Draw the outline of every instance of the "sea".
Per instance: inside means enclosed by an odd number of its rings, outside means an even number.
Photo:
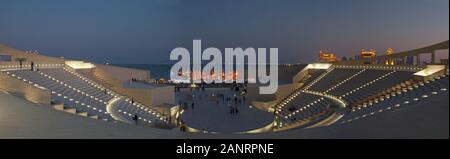
[[[136,69],[149,70],[151,78],[158,79],[164,78],[165,79],[169,79],[170,75],[170,70],[173,65],[171,64],[111,64],[113,65],[123,67],[132,68]]]

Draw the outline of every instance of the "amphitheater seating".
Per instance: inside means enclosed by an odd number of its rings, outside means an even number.
[[[303,82],[306,86],[295,91],[275,106],[275,114],[280,127],[304,127],[315,123],[325,118],[334,113],[333,105],[337,105],[333,101],[323,96],[332,95],[334,99],[339,98],[346,102],[350,110],[338,122],[343,123],[384,110],[394,109],[405,102],[420,102],[429,96],[448,89],[449,84],[448,69],[447,74],[430,81],[424,82],[413,80],[413,71],[404,71],[392,69],[386,70],[379,70],[365,67],[349,68],[332,68],[328,70],[309,70],[309,76]],[[55,103],[63,103],[67,109],[75,109],[77,113],[87,113],[87,116],[110,121],[115,119],[106,111],[106,106],[111,99],[116,99],[115,105],[122,118],[123,117],[130,121],[135,115],[138,117],[137,123],[141,125],[147,125],[161,122],[167,120],[166,115],[128,99],[100,85],[85,76],[60,68],[43,68],[39,71],[22,70],[18,69],[9,72],[52,91],[52,101]]]
[[[303,89],[316,92],[320,92],[341,98],[343,100],[351,107],[352,104],[375,95],[378,93],[412,79],[414,71],[381,70],[366,68],[360,67],[362,68],[330,68],[327,73],[324,69],[320,71],[312,70],[310,73],[311,77],[305,80],[307,84]],[[279,103],[276,109],[276,113],[282,123],[286,125],[307,119],[314,121],[314,119],[319,119],[333,112],[330,108],[330,106],[336,104],[326,98],[298,91]],[[412,86],[401,85],[401,89],[405,89]]]
[[[313,80],[317,78],[321,75],[327,71],[323,69],[312,69],[310,70],[309,71],[309,75],[310,75],[304,82],[303,80],[304,85],[306,85],[310,84]]]
[[[99,85],[92,83],[88,83],[82,79],[75,76],[75,75],[71,74],[66,71],[62,69],[42,69],[41,72],[56,78],[60,81],[61,81],[73,87],[80,89],[80,90],[96,97],[101,101],[105,101],[106,102],[113,98],[113,96],[108,94],[105,94],[104,91],[107,88],[103,88],[101,85]]]
[[[305,88],[306,89],[329,94],[340,97],[349,103],[351,103],[368,97],[379,92],[412,78],[413,72],[406,71],[384,70],[362,69],[353,69],[337,68],[333,68],[331,71],[315,83],[309,87]]]
[[[343,92],[348,92],[355,88],[356,88],[365,84],[377,78],[390,72],[392,71],[382,70],[365,70],[365,71],[351,79],[347,81],[335,88],[329,91],[328,93],[334,95],[338,96],[342,95]]]
[[[89,117],[110,121],[115,119],[107,112],[106,107],[110,100],[116,97],[121,97],[120,95],[75,72],[71,72],[62,68],[46,68],[39,71],[31,71],[27,69],[20,70],[14,70],[7,72],[10,74],[25,79],[50,90],[52,95],[52,102],[56,104],[61,103],[64,105],[64,109],[74,110],[76,114],[85,114]],[[157,122],[160,123],[166,120],[160,113],[152,109],[146,107],[136,102],[132,102],[127,98],[123,97],[118,100],[116,104],[122,117],[131,118],[136,114],[139,118],[138,120],[140,124],[149,124],[153,122]]]
[[[338,92],[334,95],[340,96],[346,101],[349,103],[355,102],[355,101],[366,98],[372,95],[389,88],[395,85],[410,79],[413,77],[413,72],[399,71],[394,71],[384,75],[386,75],[387,76],[377,78],[367,83],[355,88],[351,91],[344,93],[346,92]]]
[[[112,120],[112,118],[107,112],[105,108],[108,101],[108,99],[112,99],[112,95],[106,94],[101,90],[91,84],[84,81],[74,76],[60,68],[54,68],[50,69],[41,69],[42,72],[33,71],[27,70],[19,70],[11,71],[11,73],[15,74],[20,77],[24,78],[52,91],[52,99],[53,103],[63,103],[66,108],[75,108],[79,112],[88,112],[88,116],[98,116],[98,118],[106,120]]]
[[[325,91],[335,85],[344,80],[350,76],[359,72],[360,71],[362,71],[359,69],[334,69],[326,75],[327,76],[323,78],[310,87],[309,90],[313,90],[321,92]]]
[[[138,122],[144,125],[148,124],[152,124],[152,122],[159,122],[165,120],[157,111],[147,108],[140,104],[134,103],[127,99],[126,99],[121,98],[117,103],[118,107],[118,111],[123,114],[124,117],[129,119],[130,121],[136,114],[138,117]]]
[[[315,95],[304,93],[295,93],[296,96],[289,99],[281,106],[277,110],[276,114],[280,120],[278,121],[286,125],[294,124],[305,120],[314,120],[315,118],[319,118],[328,112],[329,112],[329,108],[333,103],[329,100],[325,98]]]
[[[387,110],[395,109],[402,106],[402,105],[411,103],[416,102],[424,102],[428,97],[433,95],[444,91],[448,91],[449,83],[449,79],[448,75],[444,75],[434,80],[429,82],[425,82],[417,84],[410,90],[402,91],[394,96],[380,100],[372,104],[364,105],[347,114],[337,122],[342,123],[350,122],[353,120],[369,116]]]

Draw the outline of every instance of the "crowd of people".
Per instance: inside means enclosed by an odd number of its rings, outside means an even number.
[[[206,86],[200,85],[201,86],[187,88],[189,93],[185,94],[185,98],[179,98],[178,104],[184,109],[190,109],[193,111],[195,111],[196,102],[200,102],[206,100],[211,100],[218,106],[227,106],[229,109],[229,115],[239,115],[239,108],[244,105],[245,105],[246,101],[246,95],[247,91],[245,86],[237,85],[230,87],[231,93],[225,93],[210,91],[206,91]],[[180,92],[181,88],[176,86],[176,92]]]

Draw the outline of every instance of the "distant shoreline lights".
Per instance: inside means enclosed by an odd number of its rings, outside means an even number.
[[[172,50],[170,56],[170,60],[180,60],[172,66],[170,73],[170,77],[173,82],[180,83],[201,83],[203,82],[208,84],[213,83],[246,83],[244,82],[253,83],[260,83],[268,86],[261,86],[259,92],[261,94],[272,94],[276,92],[278,88],[278,48],[270,48],[269,51],[270,58],[267,64],[266,48],[258,48],[257,51],[253,48],[250,47],[245,49],[245,50],[239,47],[235,48],[225,48],[225,67],[223,70],[222,52],[218,49],[213,47],[207,48],[202,52],[201,45],[201,40],[193,40],[193,47],[192,70],[191,67],[191,60],[190,53],[186,48],[178,47]],[[202,68],[202,60],[209,60],[209,62]],[[247,65],[247,71],[243,68]],[[268,64],[270,68],[268,72],[267,68]],[[247,74],[247,79],[245,79],[245,74]],[[244,61],[247,56],[247,62]],[[236,58],[236,63],[234,62]]]

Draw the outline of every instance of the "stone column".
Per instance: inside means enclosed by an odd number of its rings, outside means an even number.
[[[435,64],[435,50],[433,50],[431,54],[431,64]]]
[[[419,67],[421,65],[420,62],[420,55],[419,53],[416,57],[416,61],[417,59],[416,63]]]

